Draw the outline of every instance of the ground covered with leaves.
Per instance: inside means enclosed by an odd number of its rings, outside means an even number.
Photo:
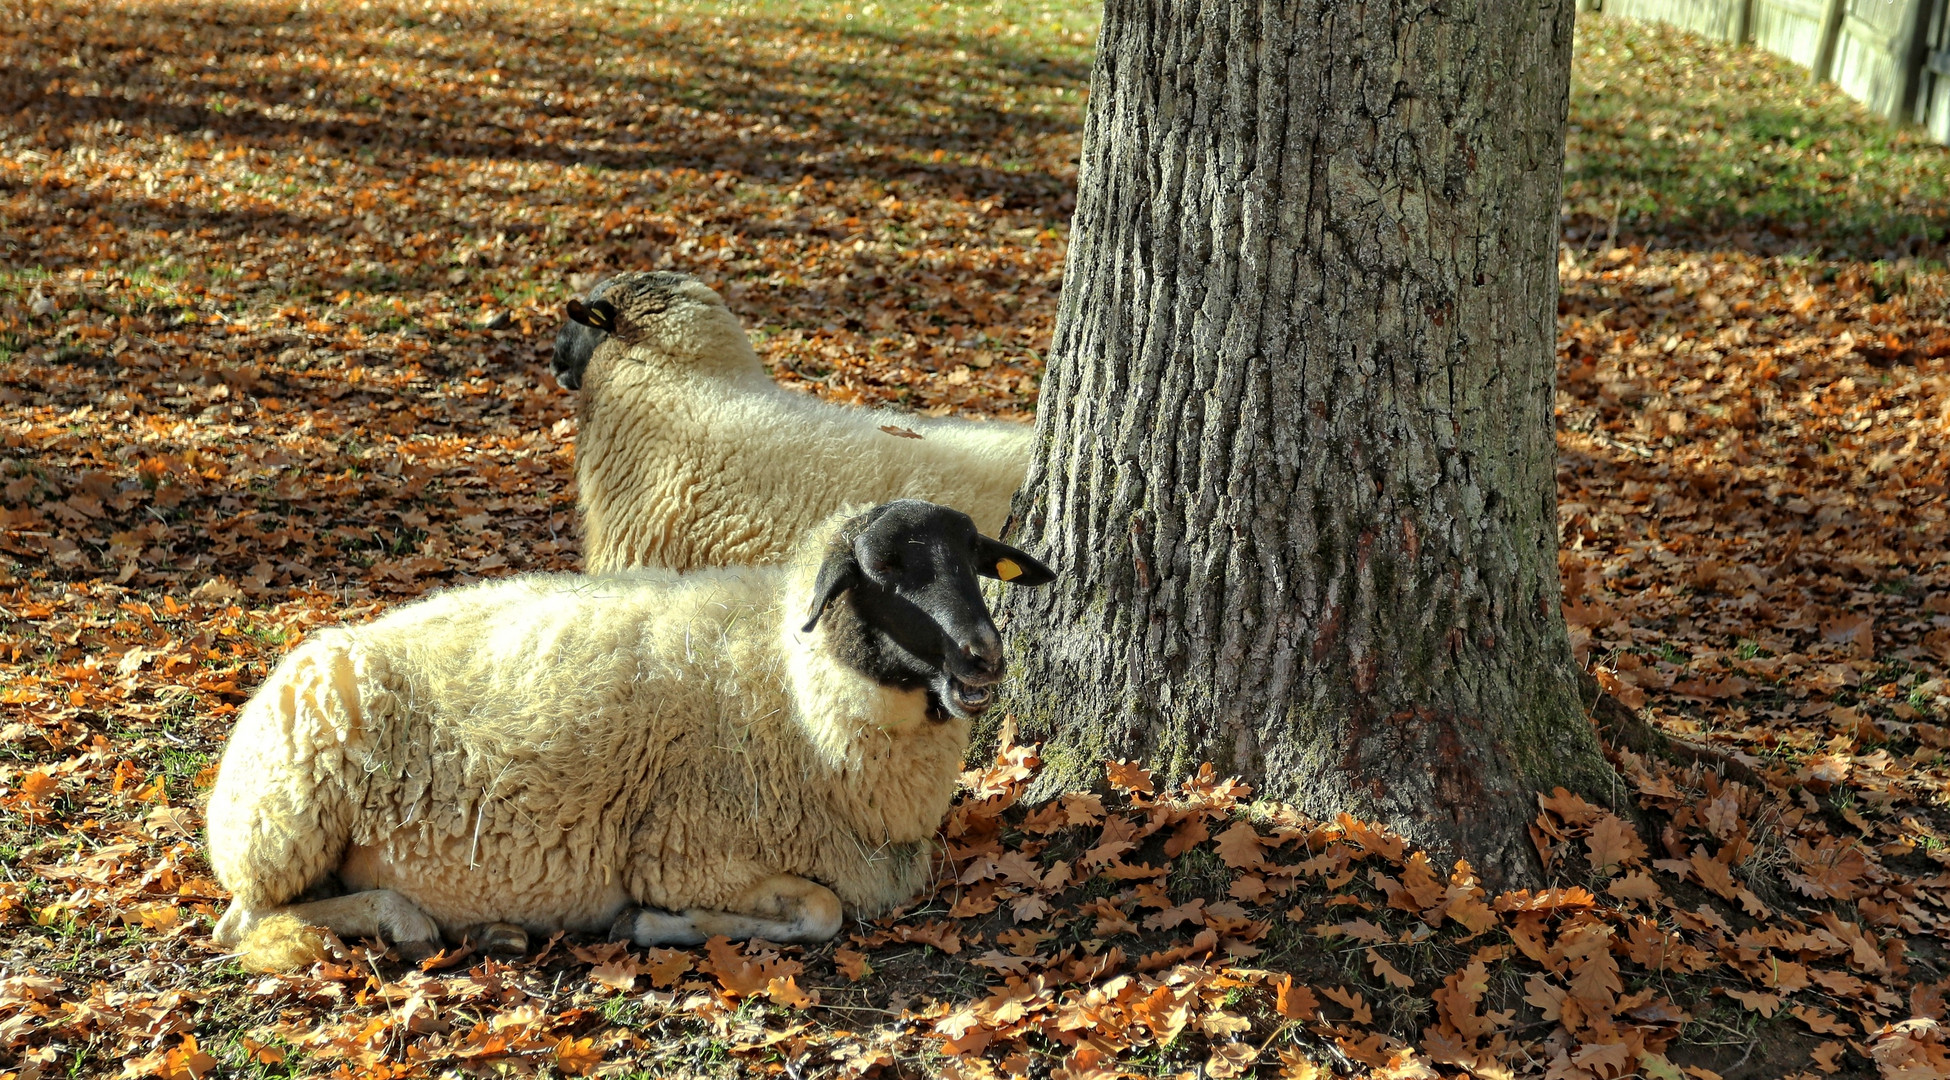
[[[1541,793],[1533,835],[1556,887],[1495,895],[1359,820],[1309,821],[1210,774],[1165,790],[1138,765],[1110,764],[1099,790],[1020,806],[1036,751],[1016,745],[968,772],[933,895],[828,947],[647,950],[564,939],[515,964],[452,952],[415,969],[365,941],[301,975],[246,974],[207,939],[223,897],[199,851],[200,799],[236,709],[275,659],[316,625],[364,618],[425,589],[524,570],[574,568],[572,403],[546,376],[547,343],[569,292],[612,269],[659,265],[697,273],[725,293],[781,381],[834,400],[1029,419],[1060,278],[1095,12],[1086,4],[1011,0],[986,6],[228,2],[51,3],[0,18],[0,811],[0,1075],[1025,1075],[1729,1077],[1945,1075],[1950,964],[1950,586],[1942,440],[1950,428],[1946,156],[1765,57],[1599,19],[1581,29],[1564,221],[1560,468],[1567,620],[1598,681],[1654,730],[1704,752],[1613,748],[1633,820],[1563,793]]]

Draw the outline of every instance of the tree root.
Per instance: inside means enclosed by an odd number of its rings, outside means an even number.
[[[1671,737],[1655,729],[1635,712],[1607,693],[1589,672],[1579,671],[1581,695],[1602,739],[1609,744],[1645,756],[1656,756],[1678,764],[1703,766],[1716,770],[1724,777],[1763,791],[1769,787],[1765,779],[1751,767],[1728,753],[1709,747]]]

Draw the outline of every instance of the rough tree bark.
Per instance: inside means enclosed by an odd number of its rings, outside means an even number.
[[[1017,536],[1064,575],[1051,589],[1006,591],[1002,604],[1015,674],[1002,709],[1045,746],[1044,790],[1101,779],[1102,760],[1127,756],[1177,778],[1207,760],[1319,815],[1344,810],[1386,822],[1439,852],[1468,856],[1491,883],[1534,881],[1539,869],[1525,832],[1539,789],[1609,793],[1613,782],[1584,714],[1558,600],[1553,427],[1557,223],[1573,0],[1348,3],[1294,0],[1241,4],[1108,0],[1093,77],[1071,250],[1038,421],[1036,458],[1017,504]]]

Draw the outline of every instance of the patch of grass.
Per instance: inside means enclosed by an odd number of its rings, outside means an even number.
[[[1716,234],[1773,253],[1791,250],[1877,259],[1925,255],[1939,260],[1950,223],[1950,151],[1931,142],[1920,129],[1884,122],[1831,86],[1809,87],[1805,70],[1760,50],[1709,43],[1668,27],[1611,18],[1580,16],[1565,174],[1565,209],[1580,237],[1602,238],[1614,220],[1619,234],[1642,241],[1675,240],[1686,234]],[[1884,265],[1883,287],[1903,288],[1907,270]]]
[[[1179,904],[1200,896],[1216,899],[1224,898],[1234,875],[1217,853],[1206,846],[1197,846],[1173,859],[1167,878],[1167,891]]]

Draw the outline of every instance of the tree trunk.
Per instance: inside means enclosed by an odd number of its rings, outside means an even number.
[[[1062,575],[1051,589],[1006,591],[1003,606],[1015,675],[1002,709],[1045,746],[1044,790],[1099,780],[1104,759],[1137,758],[1172,780],[1208,761],[1320,816],[1343,810],[1387,823],[1439,853],[1467,856],[1490,883],[1534,881],[1540,868],[1526,835],[1537,789],[1609,794],[1613,782],[1578,697],[1557,580],[1553,416],[1557,220],[1574,3],[1357,4],[1272,0],[1256,5],[1108,0],[1094,71],[1069,261],[1037,426],[1038,451],[1017,506],[1018,538]]]

